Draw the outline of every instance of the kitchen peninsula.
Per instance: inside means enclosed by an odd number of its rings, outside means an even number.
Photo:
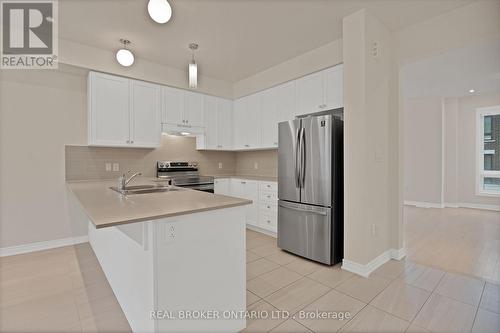
[[[123,195],[110,189],[116,181],[80,181],[67,183],[69,188],[78,200],[89,219],[89,241],[121,307],[134,332],[237,332],[246,327],[245,318],[229,315],[244,312],[246,308],[245,295],[245,205],[250,204],[249,200],[174,187],[167,191],[129,195]],[[190,313],[195,317],[203,311],[211,311],[217,318],[209,320],[187,319]],[[135,183],[154,185],[152,180],[142,179]]]

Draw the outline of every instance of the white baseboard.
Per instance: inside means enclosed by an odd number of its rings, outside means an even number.
[[[415,201],[406,201],[405,199],[404,204],[404,205],[417,206],[415,207],[426,208],[444,208],[444,204],[440,203],[427,202]]]
[[[88,236],[80,236],[78,237],[72,237],[54,240],[39,242],[32,243],[15,246],[7,247],[0,248],[0,257],[3,257],[27,253],[39,251],[61,247],[66,246],[78,244],[88,242]]]
[[[343,259],[342,265],[342,269],[364,277],[368,277],[371,273],[391,259],[398,260],[403,259],[406,255],[406,251],[405,247],[400,249],[390,249],[384,252],[365,265],[354,262],[349,260]]]
[[[247,228],[254,231],[265,234],[272,237],[277,238],[277,233],[271,231],[255,226],[248,224],[246,224],[246,228]]]
[[[410,201],[405,200],[404,205],[414,206],[422,208],[463,208],[478,209],[485,210],[500,211],[500,205],[475,204],[473,203],[432,203],[428,202]]]
[[[458,207],[475,209],[488,210],[496,211],[500,211],[500,205],[490,205],[482,204],[464,203],[460,203],[459,202]]]

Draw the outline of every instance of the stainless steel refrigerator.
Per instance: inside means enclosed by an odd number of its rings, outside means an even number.
[[[343,254],[343,122],[339,116],[329,115],[312,116],[279,123],[278,176],[278,246],[287,251],[325,264],[332,265],[342,260]]]

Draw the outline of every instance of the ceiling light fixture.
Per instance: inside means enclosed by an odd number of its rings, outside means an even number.
[[[191,49],[192,53],[192,59],[189,64],[188,68],[189,76],[189,88],[197,88],[197,80],[198,76],[197,65],[195,61],[194,54],[195,50],[199,49],[198,48],[198,44],[194,43],[190,43],[189,45],[189,49]]]
[[[123,48],[119,49],[116,54],[116,59],[121,66],[127,67],[131,66],[134,62],[134,57],[133,53],[129,50],[127,49],[127,45],[131,44],[130,40],[124,39],[120,39],[120,43],[124,44],[123,45]]]
[[[471,89],[470,88],[469,93],[473,93],[476,91],[473,89]]]
[[[158,23],[163,24],[169,21],[172,15],[172,9],[170,5],[167,0],[149,0],[148,5],[148,12],[150,16],[154,21]]]
[[[188,136],[192,133],[186,132],[181,132],[179,133],[183,136]]]

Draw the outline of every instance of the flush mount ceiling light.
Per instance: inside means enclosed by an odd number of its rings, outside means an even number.
[[[120,39],[120,43],[124,44],[123,45],[123,48],[119,49],[116,54],[116,59],[121,66],[127,67],[131,66],[134,62],[134,57],[133,53],[129,50],[127,49],[127,45],[131,44],[130,40],[124,39]]]
[[[163,24],[169,21],[172,15],[172,10],[170,5],[167,0],[149,0],[148,5],[148,12],[150,16],[154,21],[158,23]]]
[[[470,88],[469,93],[473,93],[476,91],[473,89],[471,89]]]
[[[198,48],[198,44],[194,43],[190,43],[189,45],[189,49],[191,49],[192,53],[192,59],[189,64],[188,68],[189,76],[189,88],[197,88],[197,76],[198,78],[197,71],[197,65],[195,61],[194,54],[195,50],[199,49]]]

